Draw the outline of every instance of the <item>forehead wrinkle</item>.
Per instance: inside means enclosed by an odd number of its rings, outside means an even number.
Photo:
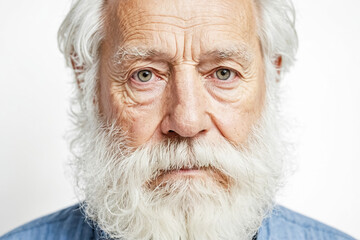
[[[130,27],[134,23],[140,21],[144,21],[144,19],[155,18],[164,19],[165,17],[165,22],[169,22],[169,20],[174,20],[180,23],[184,23],[192,21],[195,19],[200,19],[204,18],[211,19],[215,17],[226,19],[228,18],[228,15],[224,15],[221,11],[226,8],[227,4],[232,10],[234,6],[229,6],[230,4],[223,0],[220,5],[217,1],[217,3],[207,2],[206,7],[200,5],[195,1],[190,4],[184,2],[179,4],[174,3],[171,1],[162,1],[162,3],[159,2],[162,6],[161,10],[157,9],[154,15],[154,6],[145,4],[140,0],[125,0],[117,1],[113,0],[112,8],[117,9],[116,14],[119,19],[124,17],[124,21],[129,23]],[[197,11],[199,5],[204,11]]]
[[[211,19],[207,18],[203,21],[189,22],[184,24],[176,22],[155,20],[142,21],[132,26],[125,27],[121,27],[122,29],[121,36],[122,42],[131,41],[146,40],[154,36],[162,33],[164,34],[168,34],[172,33],[177,34],[194,34],[198,29],[202,30],[208,27],[217,28],[216,31],[222,31],[227,34],[231,33],[237,36],[242,29],[233,29],[237,26],[229,26],[229,24],[224,22],[219,22],[215,23],[211,21],[214,17]]]
[[[214,18],[218,18],[228,23],[228,19],[233,22],[235,17],[241,25],[248,26],[249,24],[246,15],[253,14],[252,4],[246,1],[239,0],[239,4],[232,4],[235,2],[225,0],[221,1],[221,4],[210,1],[208,2],[203,11],[195,11],[197,4],[195,0],[193,4],[180,4],[180,6],[171,3],[171,1],[166,1],[162,3],[166,6],[155,12],[154,10],[154,6],[150,4],[145,4],[140,0],[109,0],[107,6],[114,13],[118,23],[118,28],[121,29],[121,33],[126,35],[128,28],[132,29],[136,26],[144,24],[149,24],[149,18],[153,18],[154,22],[160,25],[163,24],[160,22],[170,23],[180,29],[183,28],[193,28],[197,26],[205,24],[206,26],[207,18],[211,23]],[[234,14],[223,14],[223,10],[226,9],[231,8],[234,12]]]
[[[196,16],[186,19],[179,16],[161,15],[143,15],[138,18],[135,16],[131,17],[136,19],[134,21],[133,19],[129,25],[132,28],[137,28],[149,25],[152,26],[156,24],[160,26],[162,25],[166,26],[166,25],[170,26],[184,30],[203,26],[214,25],[214,17],[215,18],[224,19],[222,20],[227,20],[227,17],[215,15],[211,16]],[[225,22],[215,24],[215,25],[219,25],[226,26],[229,24]],[[129,21],[128,19],[124,21]]]
[[[116,8],[114,9],[118,9],[115,14],[119,24],[118,27],[125,33],[129,30],[128,28],[132,29],[140,27],[141,25],[143,26],[155,24],[162,25],[171,25],[174,27],[184,30],[206,25],[213,24],[214,18],[218,18],[220,21],[224,21],[223,25],[225,26],[228,25],[229,17],[232,22],[234,20],[228,15],[221,14],[221,9],[226,8],[223,1],[221,5],[208,3],[207,7],[212,9],[210,11],[206,11],[193,13],[192,8],[187,11],[190,14],[183,14],[184,9],[175,11],[174,10],[164,11],[164,9],[154,14],[151,12],[152,8],[149,9],[147,6],[141,5],[136,1],[123,1],[119,1]],[[245,20],[243,16],[240,19],[242,23]],[[174,12],[174,15],[169,14],[170,12]],[[131,5],[126,7],[127,3]],[[235,15],[241,14],[239,13]]]
[[[188,17],[182,16],[178,16],[163,14],[158,14],[156,15],[148,15],[146,16],[154,17],[158,17],[171,18],[179,20],[185,23],[186,22],[193,21],[191,20],[197,19],[201,20],[204,19],[208,19],[210,20],[215,17],[220,18],[227,19],[226,16],[220,15],[210,15],[212,16],[206,15],[199,15]]]

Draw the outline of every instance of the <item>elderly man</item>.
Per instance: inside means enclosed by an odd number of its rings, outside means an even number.
[[[283,181],[286,151],[278,130],[279,120],[277,112],[277,87],[282,75],[292,64],[297,44],[291,4],[284,0],[93,0],[77,0],[59,30],[60,45],[69,65],[74,69],[77,94],[74,100],[73,110],[76,126],[71,139],[74,171],[83,202],[77,205],[29,223],[5,235],[0,239],[118,239],[191,240],[225,239],[353,239],[339,231],[274,204],[274,197]]]

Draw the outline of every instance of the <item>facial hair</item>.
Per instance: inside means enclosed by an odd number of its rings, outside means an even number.
[[[223,139],[218,140],[214,143],[204,139],[179,139],[170,138],[158,143],[148,143],[136,149],[128,147],[126,135],[116,124],[106,124],[97,113],[89,118],[84,118],[73,135],[72,148],[75,157],[72,162],[79,191],[85,198],[83,206],[87,216],[95,222],[110,237],[116,239],[172,240],[219,239],[251,239],[259,228],[263,220],[271,210],[275,194],[281,184],[283,169],[282,153],[276,123],[276,115],[273,107],[267,101],[260,120],[254,125],[246,143],[242,146],[236,146]],[[191,176],[161,180],[164,175],[182,169],[199,168],[205,175],[201,177]]]

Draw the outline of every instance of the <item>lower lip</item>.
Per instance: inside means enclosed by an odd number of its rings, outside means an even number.
[[[194,168],[190,168],[190,169],[185,168],[183,169],[172,170],[170,171],[164,172],[153,181],[149,183],[149,187],[153,189],[157,187],[162,185],[162,183],[170,182],[174,182],[178,180],[191,179],[204,179],[210,176],[207,170],[203,169]]]

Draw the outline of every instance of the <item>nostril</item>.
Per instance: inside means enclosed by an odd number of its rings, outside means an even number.
[[[168,137],[173,138],[177,138],[179,137],[183,138],[183,137],[187,138],[191,137],[190,138],[199,136],[205,134],[206,134],[207,131],[208,130],[204,129],[200,131],[196,134],[192,136],[183,136],[179,134],[176,131],[172,130],[168,130],[166,134]]]
[[[186,139],[186,137],[183,137],[179,135],[176,131],[172,130],[168,130],[167,134],[166,135],[167,138],[170,139],[171,139],[176,142],[178,141],[180,142],[182,140]]]
[[[174,137],[178,135],[174,130],[169,130],[167,133],[168,136],[170,137]]]

